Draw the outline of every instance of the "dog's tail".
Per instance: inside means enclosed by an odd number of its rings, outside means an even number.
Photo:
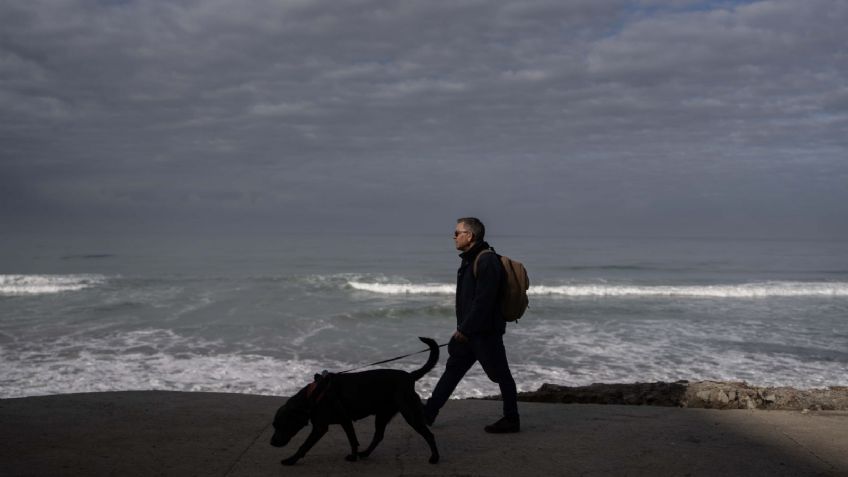
[[[430,350],[429,358],[423,367],[410,373],[416,381],[432,370],[438,361],[439,357],[439,346],[434,339],[423,337],[419,337],[420,340],[429,346]]]

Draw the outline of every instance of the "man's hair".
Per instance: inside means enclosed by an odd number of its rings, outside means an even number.
[[[475,241],[483,241],[485,236],[485,227],[483,223],[477,218],[473,217],[466,217],[457,219],[457,223],[461,223],[465,225],[473,235]]]

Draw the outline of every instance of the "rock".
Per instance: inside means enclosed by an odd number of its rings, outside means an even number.
[[[743,382],[725,382],[703,381],[695,382],[679,381],[672,383],[663,382],[645,383],[613,384],[595,383],[588,386],[572,387],[545,383],[536,391],[519,393],[519,400],[537,402],[645,405],[703,408],[738,409],[754,409],[761,408],[791,410],[848,410],[848,386],[836,386],[824,389],[799,390],[787,387],[769,388],[750,386]],[[499,400],[500,396],[484,398]]]

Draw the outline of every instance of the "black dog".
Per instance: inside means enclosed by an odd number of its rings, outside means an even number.
[[[431,450],[430,464],[438,462],[439,456],[434,437],[426,425],[422,403],[414,388],[415,382],[432,369],[438,361],[439,348],[434,340],[427,338],[418,338],[429,346],[430,354],[427,362],[421,369],[411,372],[383,369],[347,374],[315,375],[315,381],[302,389],[285,403],[277,412],[273,423],[275,432],[271,440],[271,446],[284,447],[298,431],[312,421],[311,433],[295,454],[280,463],[291,466],[306,454],[313,445],[327,432],[329,424],[341,424],[351,445],[351,454],[345,458],[352,461],[369,456],[383,438],[385,427],[399,411],[404,418],[427,442]],[[375,433],[372,441],[365,451],[358,452],[359,445],[352,422],[375,414]]]

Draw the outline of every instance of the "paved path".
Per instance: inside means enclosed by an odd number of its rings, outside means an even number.
[[[269,423],[283,398],[229,394],[154,392],[120,392],[53,396],[0,400],[0,474],[7,476],[160,476],[359,476],[415,476],[438,475],[476,476],[625,475],[714,476],[750,475],[786,476],[811,475],[848,476],[848,412],[728,411],[650,407],[521,403],[523,433],[512,435],[488,435],[481,428],[499,416],[499,401],[449,401],[433,429],[443,459],[438,465],[427,464],[429,452],[425,442],[398,416],[388,427],[385,440],[368,460],[350,463],[343,460],[349,449],[343,431],[335,426],[295,467],[282,467],[278,460],[289,455],[305,438],[307,430],[302,431],[286,449],[273,448],[268,444],[272,431]],[[359,440],[367,444],[373,431],[371,418],[356,423]]]

